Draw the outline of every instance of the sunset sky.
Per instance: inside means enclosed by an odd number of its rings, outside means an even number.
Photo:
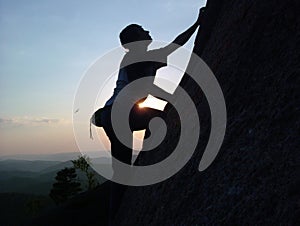
[[[73,104],[74,97],[81,78],[93,62],[102,55],[119,46],[118,33],[127,25],[131,23],[141,24],[145,29],[149,30],[154,40],[170,42],[181,32],[190,26],[196,19],[199,8],[205,4],[205,0],[169,0],[165,1],[157,0],[148,1],[138,0],[123,1],[119,0],[106,1],[92,0],[85,1],[69,0],[60,1],[54,0],[31,0],[25,1],[9,0],[0,0],[0,152],[0,156],[18,154],[43,154],[78,151],[74,137],[72,124]],[[193,37],[185,47],[192,49],[194,39]]]

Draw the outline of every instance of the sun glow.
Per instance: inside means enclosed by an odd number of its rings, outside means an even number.
[[[139,104],[139,108],[147,108],[145,107],[156,109],[162,111],[163,111],[167,103],[167,102],[157,98],[151,95],[148,95],[146,99],[143,102]]]

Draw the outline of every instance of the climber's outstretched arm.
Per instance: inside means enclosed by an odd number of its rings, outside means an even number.
[[[203,19],[204,11],[205,7],[204,7],[199,10],[199,14],[197,19],[195,23],[185,31],[176,37],[173,42],[166,46],[165,49],[167,51],[167,55],[171,54],[173,52],[181,46],[183,46],[190,38],[194,33],[198,27],[201,23]]]

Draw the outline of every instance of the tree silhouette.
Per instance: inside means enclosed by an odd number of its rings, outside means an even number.
[[[65,167],[62,171],[57,172],[57,176],[55,178],[57,182],[53,184],[53,186],[50,192],[50,196],[54,201],[57,205],[64,202],[77,194],[81,191],[81,187],[80,189],[81,184],[76,180],[77,176],[76,171],[74,167],[70,168]]]
[[[79,169],[84,172],[87,178],[88,182],[88,190],[90,190],[96,187],[98,183],[97,182],[96,177],[95,179],[95,175],[91,170],[90,165],[91,165],[89,157],[85,156],[79,156],[77,160],[72,160],[73,166],[76,168],[74,169]]]

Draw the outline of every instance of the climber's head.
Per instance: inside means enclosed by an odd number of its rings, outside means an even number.
[[[138,41],[144,41],[146,42],[142,42],[143,47],[147,48],[150,43],[152,42],[152,38],[149,34],[149,31],[144,30],[142,27],[142,26],[135,24],[130,24],[121,31],[119,36],[122,46],[127,49],[131,49],[131,45],[128,45],[126,44]]]

